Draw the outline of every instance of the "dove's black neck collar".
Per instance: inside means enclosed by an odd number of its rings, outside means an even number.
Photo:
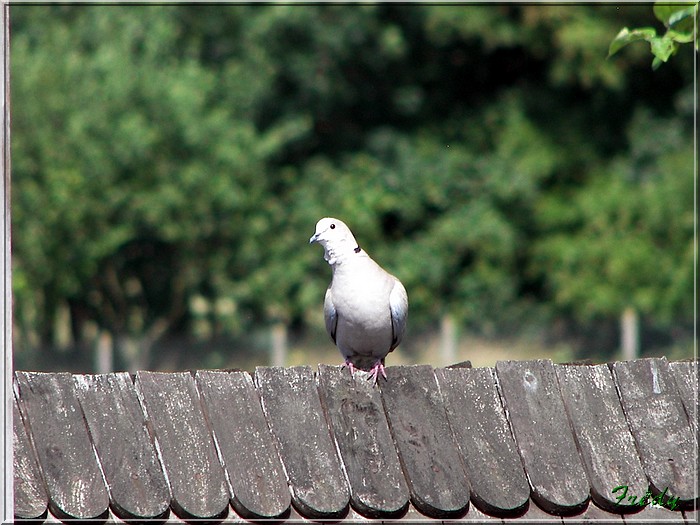
[[[337,265],[342,264],[344,260],[348,260],[354,258],[351,254],[359,256],[364,254],[358,243],[355,248],[350,248],[346,243],[334,244],[330,244],[326,243],[324,246],[325,251],[324,258],[328,263],[330,265],[334,267]]]

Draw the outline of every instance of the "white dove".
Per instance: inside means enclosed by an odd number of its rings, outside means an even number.
[[[370,377],[376,385],[379,373],[385,378],[384,361],[387,354],[395,349],[401,341],[405,330],[408,310],[408,298],[405,288],[398,279],[381,268],[359,245],[347,225],[336,218],[322,218],[316,225],[315,234],[310,238],[309,243],[317,242],[325,248],[324,258],[332,268],[332,280],[325,294],[324,307],[325,323],[327,331],[340,350],[352,376],[355,368],[370,371]]]

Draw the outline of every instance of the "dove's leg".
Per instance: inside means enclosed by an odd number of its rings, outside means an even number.
[[[373,379],[373,384],[376,385],[379,374],[381,374],[386,380],[387,378],[382,358],[375,363],[375,364],[370,371],[368,379]]]
[[[346,368],[345,367],[349,368],[351,376],[352,377],[354,377],[355,368],[353,364],[350,360],[351,359],[347,358],[342,366],[342,368]]]

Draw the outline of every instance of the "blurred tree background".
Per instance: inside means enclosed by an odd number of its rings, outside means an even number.
[[[620,359],[620,322],[638,326],[641,355],[692,356],[694,247],[693,48],[686,46],[654,72],[646,49],[635,45],[607,60],[608,45],[622,27],[655,24],[650,5],[376,5],[185,5],[155,6],[13,5],[11,9],[12,191],[15,364],[21,369],[89,371],[253,366],[281,360],[315,363],[316,354],[297,354],[295,349],[322,349],[322,359],[341,363],[322,326],[322,299],[331,274],[318,248],[306,245],[318,218],[330,215],[344,219],[370,254],[403,280],[410,297],[409,333],[393,361],[442,363],[432,350],[442,328],[444,360],[518,358],[523,347],[538,357]]]

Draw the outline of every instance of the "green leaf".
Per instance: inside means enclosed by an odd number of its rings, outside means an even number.
[[[618,34],[611,43],[609,47],[608,58],[617,53],[620,49],[629,44],[641,40],[650,41],[656,37],[656,30],[653,28],[639,28],[631,30],[625,27]]]
[[[690,4],[691,8],[693,4],[689,2],[684,4],[685,3],[679,2],[674,4],[670,4],[658,2],[654,4],[654,16],[667,27],[671,25],[670,20],[676,12],[686,9]]]
[[[685,31],[693,31],[695,24],[695,19],[697,16],[697,5],[694,5],[675,12],[669,19],[669,26],[674,29]]]
[[[670,17],[673,13],[675,11],[674,6],[663,4],[658,4],[658,3],[653,6],[653,10],[654,14],[658,20],[667,25]]]
[[[669,27],[677,23],[681,20],[693,14],[695,9],[695,4],[690,2],[686,3],[665,4],[657,3],[653,6],[653,11],[658,20],[668,27]]]
[[[668,34],[661,37],[655,37],[650,40],[651,50],[655,57],[656,57],[665,63],[677,49],[677,45]]]
[[[692,31],[688,32],[682,31],[684,32],[674,30],[670,28],[665,35],[672,39],[676,42],[681,43],[692,43],[694,40],[694,35]]]

